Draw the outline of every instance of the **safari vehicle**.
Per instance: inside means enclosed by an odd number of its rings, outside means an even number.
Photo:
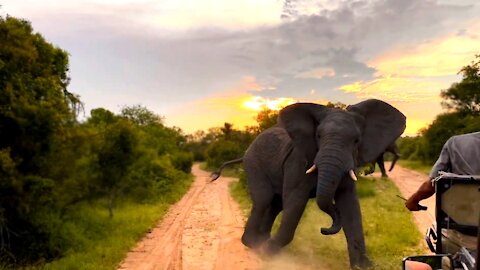
[[[480,222],[480,176],[472,176],[444,173],[435,180],[436,196],[436,224],[432,225],[427,231],[425,238],[430,249],[436,255],[414,256],[407,257],[403,261],[403,269],[407,270],[410,269],[462,269],[467,270],[480,269],[478,265],[479,257],[478,253],[480,240],[479,230]]]

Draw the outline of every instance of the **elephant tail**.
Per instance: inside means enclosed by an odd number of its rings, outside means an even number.
[[[225,162],[215,171],[211,174],[210,179],[212,181],[213,181],[217,180],[220,176],[222,171],[226,166],[243,162],[243,157],[236,159]]]

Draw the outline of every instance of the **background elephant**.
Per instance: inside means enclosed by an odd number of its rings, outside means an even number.
[[[382,177],[388,177],[388,176],[385,169],[384,160],[384,154],[388,152],[394,155],[393,156],[393,157],[391,165],[388,171],[392,171],[396,163],[400,156],[400,154],[397,146],[396,143],[393,143],[388,146],[387,147],[383,153],[379,155],[379,156],[376,160],[376,162],[380,168]],[[367,175],[372,174],[375,170],[375,162],[372,162],[369,169],[365,171],[365,175]]]
[[[248,188],[252,201],[252,208],[241,241],[247,246],[253,248],[262,246],[267,253],[275,253],[292,241],[297,226],[309,198],[316,198],[319,208],[331,216],[333,223],[331,227],[321,229],[322,234],[334,234],[343,228],[347,241],[351,267],[365,267],[371,265],[366,255],[359,201],[356,193],[354,169],[357,167],[376,160],[391,143],[404,132],[406,119],[404,115],[392,106],[382,101],[372,99],[350,106],[345,110],[338,109],[310,103],[299,103],[288,106],[280,111],[277,124],[261,133],[250,145],[242,159],[235,160],[235,163],[243,161],[247,177]],[[276,216],[283,211],[280,226],[276,235],[271,236],[271,229]],[[211,176],[215,179],[220,174],[219,170]]]

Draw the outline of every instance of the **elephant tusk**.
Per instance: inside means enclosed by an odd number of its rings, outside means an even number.
[[[317,164],[313,164],[306,172],[306,174],[310,174],[311,173],[317,168],[316,165]]]
[[[357,178],[353,170],[351,170],[350,169],[349,174],[353,181],[357,181]]]

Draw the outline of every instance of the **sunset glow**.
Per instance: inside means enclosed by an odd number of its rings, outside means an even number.
[[[433,121],[442,112],[440,92],[461,79],[458,73],[462,67],[469,64],[480,51],[480,2],[476,0],[434,0],[392,1],[370,0],[346,1],[317,0],[280,1],[276,0],[216,1],[169,0],[161,1],[106,0],[38,1],[7,1],[0,6],[0,13],[30,20],[35,31],[69,53],[70,90],[80,96],[85,105],[86,118],[91,109],[102,107],[117,113],[126,105],[140,104],[163,116],[168,125],[176,126],[188,133],[220,126],[227,122],[239,128],[256,124],[255,117],[263,109],[278,110],[297,101],[323,104],[332,103],[354,104],[370,98],[381,99],[393,105],[408,117],[405,135],[414,135]]]
[[[257,111],[261,111],[265,109],[275,110],[279,110],[286,106],[287,106],[296,102],[296,100],[292,98],[283,98],[271,99],[265,98],[258,96],[253,96],[244,101],[243,102],[243,107],[250,110]]]

